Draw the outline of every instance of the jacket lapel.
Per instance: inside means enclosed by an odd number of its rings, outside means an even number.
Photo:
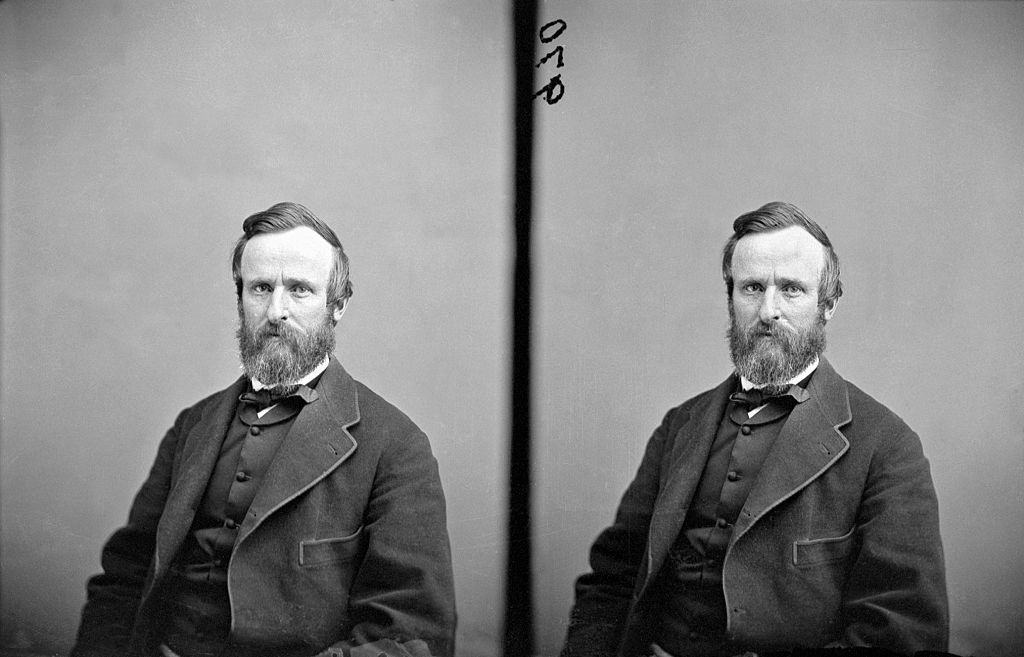
[[[357,444],[347,429],[360,420],[355,382],[333,356],[316,389],[320,398],[309,404],[299,413],[271,463],[241,527],[236,547],[250,535],[268,516],[327,476],[356,450]]]
[[[662,492],[657,497],[651,519],[647,546],[645,582],[645,588],[660,569],[666,555],[680,532],[697,486],[702,474],[729,396],[736,384],[735,376],[731,376],[710,392],[705,401],[694,405],[688,417],[670,442],[672,447],[668,456],[669,466]]]
[[[849,442],[838,429],[850,421],[851,415],[845,383],[825,359],[821,358],[819,365],[807,388],[811,398],[793,408],[762,467],[736,523],[730,542],[730,547],[763,516],[775,507],[804,488],[834,464],[849,449]]]
[[[157,532],[155,569],[158,574],[167,566],[189,530],[216,463],[222,444],[234,415],[239,395],[246,390],[247,382],[245,377],[240,377],[234,384],[222,392],[203,412],[202,416],[185,437],[176,477],[172,482]]]

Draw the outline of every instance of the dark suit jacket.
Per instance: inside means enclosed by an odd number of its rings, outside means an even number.
[[[936,500],[929,469],[918,436],[892,412],[840,377],[823,358],[809,385],[810,399],[793,409],[762,468],[735,525],[723,564],[728,636],[744,649],[785,651],[798,647],[874,646],[905,654],[924,649],[946,650],[948,638],[947,597]],[[579,577],[564,656],[645,654],[653,638],[655,613],[651,586],[682,527],[735,379],[735,377],[669,411],[649,442],[637,474],[625,493],[613,524],[597,538],[590,555],[592,572]]]
[[[349,375],[333,357],[317,387],[320,399],[301,410],[275,457],[239,531],[228,570],[233,641],[281,654],[339,654],[350,646],[371,643],[391,655],[453,654],[455,610],[445,504],[436,464],[425,435],[406,416]],[[186,538],[246,381],[242,379],[182,412],[161,443],[153,467],[133,503],[127,525],[113,534],[102,552],[103,573],[92,578],[73,656],[147,654],[159,639],[160,587],[174,556]]]

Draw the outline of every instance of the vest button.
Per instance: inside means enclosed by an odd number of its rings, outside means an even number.
[[[236,480],[240,482],[244,482],[250,479],[249,475],[243,471],[238,471],[235,476]]]
[[[727,473],[727,478],[730,482],[734,482],[739,480],[740,479],[740,475],[735,471],[731,471]]]
[[[229,529],[233,529],[237,526],[235,521],[231,518],[227,518],[224,523],[225,527]]]
[[[744,435],[749,435],[751,432],[751,427],[745,425],[741,427],[741,433]]]
[[[252,426],[250,429],[250,433],[255,436],[259,435],[261,432],[260,428],[257,426]]]
[[[729,525],[728,521],[724,518],[718,518],[716,522],[716,525],[720,528],[725,528]]]

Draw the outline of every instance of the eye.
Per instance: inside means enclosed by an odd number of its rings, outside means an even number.
[[[312,290],[308,287],[302,284],[296,284],[291,288],[292,294],[296,296],[301,297],[307,296],[312,293]]]
[[[801,294],[804,292],[803,288],[795,284],[788,284],[783,287],[782,290],[783,293],[789,296],[796,296]]]
[[[257,283],[252,286],[252,291],[256,294],[267,294],[272,291],[271,286],[266,283]]]
[[[743,292],[750,294],[761,292],[763,289],[760,283],[752,282],[745,284],[742,288]]]

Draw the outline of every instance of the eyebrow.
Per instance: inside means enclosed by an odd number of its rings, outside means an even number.
[[[306,278],[298,277],[290,277],[283,280],[284,285],[288,287],[292,287],[296,285],[302,285],[308,288],[312,289],[316,289],[316,285],[310,280]]]
[[[301,277],[289,277],[282,279],[282,284],[286,287],[292,287],[296,285],[302,285],[311,289],[317,289],[316,285],[309,279]],[[255,276],[246,282],[248,285],[265,284],[272,284],[277,280],[277,276]]]
[[[811,287],[811,283],[805,280],[789,277],[776,277],[774,286],[780,288],[790,285],[795,285],[802,288],[807,288]],[[734,280],[734,285],[744,286],[751,283],[757,283],[767,286],[766,282],[768,277],[750,276]]]

